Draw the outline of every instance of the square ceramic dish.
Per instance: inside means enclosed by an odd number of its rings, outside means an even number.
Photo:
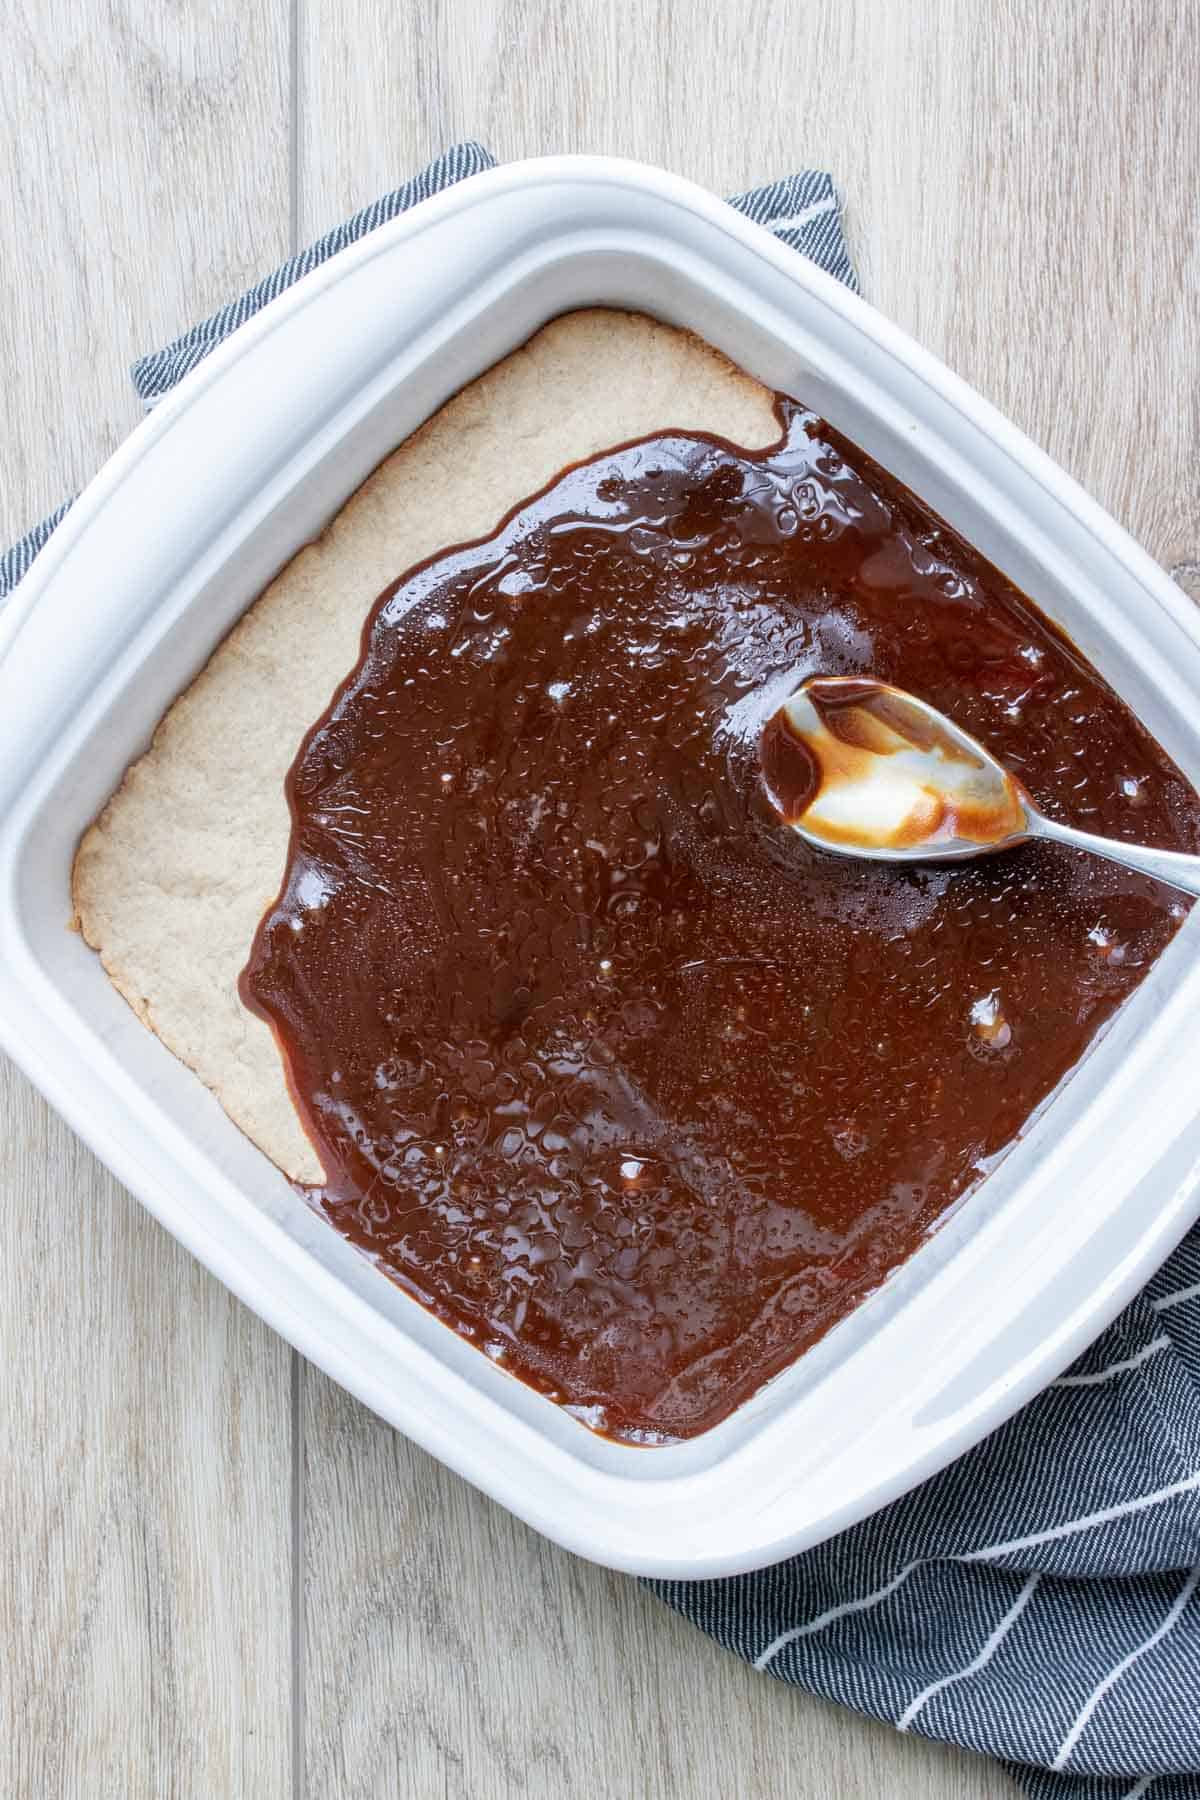
[[[111,1168],[191,1251],[298,1348],[388,1420],[547,1535],[590,1558],[631,1571],[686,1577],[732,1573],[776,1560],[853,1522],[957,1456],[1063,1368],[1145,1279],[1196,1216],[1200,1129],[1194,1070],[1200,1051],[1200,910],[1018,1144],[905,1266],[824,1340],[718,1427],[684,1446],[645,1450],[604,1441],[495,1366],[412,1302],[315,1215],[112,990],[96,958],[68,928],[70,864],[78,838],[166,707],[280,565],[324,524],[374,465],[450,395],[561,311],[598,303],[644,310],[696,331],[768,385],[804,399],[922,496],[1062,625],[1190,776],[1200,783],[1200,616],[1151,560],[1066,477],[970,390],[856,297],[703,191],[658,171],[606,160],[562,159],[516,165],[473,178],[374,233],[289,290],[203,362],[130,438],[76,504],[3,615],[0,670],[0,1032],[9,1051]]]

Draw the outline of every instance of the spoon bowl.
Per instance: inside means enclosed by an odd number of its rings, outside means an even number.
[[[960,861],[1008,849],[1037,837],[1064,843],[1126,865],[1192,894],[1200,894],[1200,856],[1100,838],[1045,818],[1018,779],[976,739],[927,702],[889,684],[858,677],[812,677],[801,685],[768,721],[759,746],[764,780],[775,808],[798,835],[821,850],[877,861],[904,862]]]

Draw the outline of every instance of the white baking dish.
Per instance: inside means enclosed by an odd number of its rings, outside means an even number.
[[[765,382],[807,400],[920,494],[1060,622],[1190,775],[1200,782],[1200,634],[1194,609],[1150,559],[1065,476],[979,398],[864,303],[704,192],[659,171],[602,159],[556,159],[493,170],[423,204],[309,275],[214,353],[142,425],[80,498],[2,617],[0,660],[0,1026],[5,1046],[116,1173],[184,1244],[300,1349],[384,1417],[552,1538],[619,1569],[685,1577],[734,1572],[772,1561],[846,1526],[957,1456],[1057,1373],[1137,1288],[1196,1216],[1200,1129],[1194,1071],[1200,1052],[1200,908],[1088,1058],[1006,1159],[915,1257],[824,1341],[716,1429],[685,1446],[646,1451],[603,1441],[496,1367],[416,1306],[317,1218],[113,992],[94,957],[67,928],[69,867],[78,837],[172,698],[278,566],[326,521],[375,463],[454,391],[562,310],[597,302],[639,308],[696,330]]]

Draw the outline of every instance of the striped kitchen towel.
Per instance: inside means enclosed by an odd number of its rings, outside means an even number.
[[[952,1468],[850,1531],[796,1558],[750,1575],[705,1583],[651,1583],[666,1601],[734,1652],[771,1675],[911,1731],[991,1753],[1004,1761],[1028,1795],[1050,1800],[1200,1800],[1200,1241],[1197,1227],[1144,1291],[1068,1373]],[[405,186],[377,201],[175,342],[135,365],[133,382],[148,406],[165,393],[218,342],[309,269],[409,206],[494,162],[478,144],[457,145]],[[731,204],[844,281],[855,286],[831,177],[810,171],[734,197]],[[65,506],[0,559],[0,597],[15,585],[62,516]]]

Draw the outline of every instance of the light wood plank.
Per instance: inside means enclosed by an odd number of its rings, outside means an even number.
[[[0,1793],[19,1799],[288,1794],[290,1790],[290,1390],[288,1350],[149,1221],[11,1068],[0,1068],[0,1349],[7,1377],[0,1432]],[[0,443],[0,534],[5,540],[85,480],[138,418],[125,366],[288,248],[287,11],[285,0],[250,15],[233,0],[207,0],[186,8],[9,0],[0,84],[0,348],[6,423]]]
[[[1200,234],[1196,229],[1200,155],[1193,80],[1200,43],[1200,12],[1170,4],[1075,0],[1048,8],[1034,0],[1006,0],[982,13],[972,0],[931,0],[879,10],[881,38],[870,65],[868,112],[877,138],[869,196],[858,210],[865,291],[974,384],[1066,467],[1200,598],[1200,425],[1195,372],[1200,363]]]
[[[149,5],[142,0],[4,0],[0,100],[0,362],[4,386],[4,430],[0,446],[0,540],[5,544],[86,482],[142,415],[128,380],[128,365],[204,315],[289,251],[289,0],[268,0],[250,9],[232,0],[199,0],[184,7]]]
[[[585,1563],[548,1544],[406,1442],[309,1367],[305,1373],[306,1794],[310,1800],[429,1800],[560,1800],[572,1794],[599,1800],[849,1800],[1006,1800],[1010,1787],[990,1764],[892,1733],[755,1673],[666,1609],[635,1582]]]
[[[284,1346],[160,1231],[8,1064],[0,1062],[0,1213],[6,1247],[0,1279],[0,1350],[6,1371],[0,1491],[0,1793],[25,1800],[174,1795],[285,1795],[289,1789],[290,1573],[288,1354]]]
[[[1200,359],[1194,219],[1200,137],[1188,125],[1200,26],[1181,11],[1074,0],[1050,10],[1017,0],[981,10],[972,0],[922,0],[890,6],[806,0],[752,8],[474,0],[397,13],[382,0],[343,0],[336,31],[318,0],[306,0],[300,142],[304,233],[311,233],[390,185],[455,137],[478,136],[502,158],[560,150],[602,150],[662,162],[725,192],[810,161],[830,167],[841,184],[866,292],[1008,410],[1190,583],[1200,562],[1193,371]],[[661,1615],[632,1585],[560,1557],[371,1421],[311,1371],[305,1377],[307,1756],[312,1792],[492,1794],[523,1792],[813,1794],[1000,1794],[1009,1784],[990,1766],[884,1735],[753,1677]]]

